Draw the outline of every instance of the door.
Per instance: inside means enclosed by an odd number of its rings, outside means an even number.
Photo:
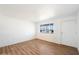
[[[64,21],[62,24],[62,30],[61,28],[62,32],[61,34],[62,34],[61,38],[62,36],[61,42],[62,44],[70,46],[76,47],[76,43],[77,45],[76,40],[77,42],[76,37],[76,26],[75,21]]]

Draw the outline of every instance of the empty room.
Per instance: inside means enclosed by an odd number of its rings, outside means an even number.
[[[0,55],[79,55],[79,5],[77,4],[0,4]]]

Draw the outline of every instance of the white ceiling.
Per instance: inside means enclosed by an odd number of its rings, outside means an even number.
[[[0,5],[0,14],[10,17],[16,18],[17,19],[28,20],[36,22],[39,21],[44,20],[48,18],[49,18],[53,17],[51,18],[56,17],[60,17],[63,16],[61,17],[65,16],[74,15],[76,12],[77,14],[77,12],[79,9],[79,5],[77,4],[24,4],[26,5],[22,4],[12,4],[14,5],[11,4],[7,5],[9,4],[6,5],[5,3],[4,5]]]

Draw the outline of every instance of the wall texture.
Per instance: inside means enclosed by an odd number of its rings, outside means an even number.
[[[30,22],[31,21],[21,20],[15,19],[13,18],[0,15],[0,47],[3,47],[4,46],[13,44],[18,43],[20,42],[29,40],[33,38],[35,34],[35,27],[34,23]]]

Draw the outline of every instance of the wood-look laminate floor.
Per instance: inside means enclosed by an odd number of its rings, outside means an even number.
[[[63,45],[60,45],[58,44],[45,41],[43,40],[35,39],[33,40],[28,41],[21,43],[17,44],[8,46],[1,48],[0,49],[0,55],[78,55],[78,52],[76,48],[71,47]]]

